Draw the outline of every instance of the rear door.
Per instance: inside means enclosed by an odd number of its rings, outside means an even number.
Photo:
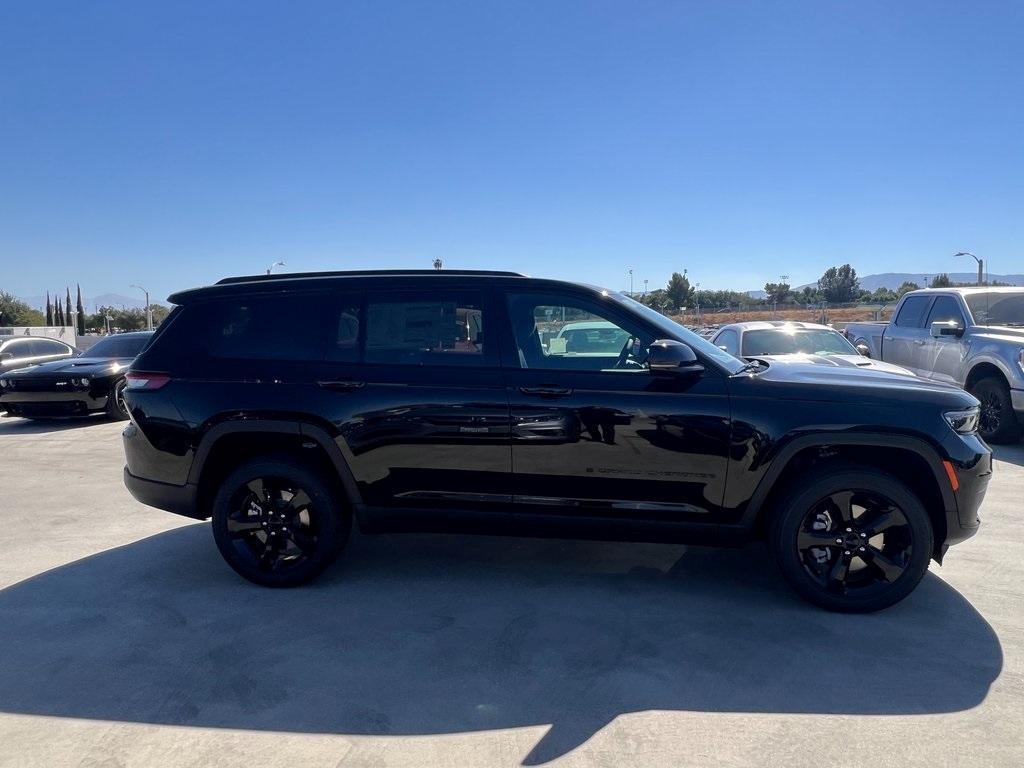
[[[933,299],[930,294],[920,294],[906,296],[897,315],[884,332],[882,353],[883,361],[906,367],[919,376],[927,376],[927,369],[925,347],[930,337],[925,321]]]
[[[646,350],[658,333],[611,301],[588,293],[550,290],[525,292],[509,291],[506,297],[511,321],[506,373],[512,420],[512,466],[515,484],[515,513],[688,522],[718,522],[723,498],[730,433],[729,408],[724,378],[709,366],[704,375],[687,378],[663,378],[652,375],[645,366]],[[574,327],[594,332],[586,344],[572,345],[559,339],[560,330]]]
[[[393,288],[382,284],[357,293],[341,291],[336,294],[326,358],[317,375],[318,411],[331,421],[337,441],[352,470],[364,502],[376,508],[498,510],[510,502],[509,410],[499,362],[498,346],[492,339],[493,298],[486,288],[431,279]]]

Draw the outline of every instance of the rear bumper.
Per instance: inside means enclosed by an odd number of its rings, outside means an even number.
[[[0,411],[7,410],[10,415],[32,417],[53,417],[83,415],[105,409],[108,399],[106,395],[94,397],[86,390],[63,392],[16,392],[0,395]]]
[[[124,484],[135,499],[146,505],[195,519],[205,520],[205,516],[197,511],[196,498],[197,489],[195,485],[188,484],[181,486],[163,483],[133,476],[125,466],[124,471]]]
[[[1018,389],[1011,389],[1010,391],[1012,408],[1017,414],[1019,418],[1024,419],[1024,390]]]

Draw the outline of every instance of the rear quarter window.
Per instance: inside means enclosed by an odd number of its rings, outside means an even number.
[[[925,314],[931,300],[931,296],[923,295],[916,296],[908,296],[905,300],[895,320],[895,325],[900,327],[915,328],[920,328],[924,327]]]

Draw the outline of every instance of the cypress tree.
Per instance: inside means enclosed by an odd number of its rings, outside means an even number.
[[[64,319],[66,325],[70,324],[73,317],[70,293],[69,287],[66,286],[66,299]]]
[[[46,326],[54,326],[54,321],[53,310],[50,298],[48,291],[46,293]]]
[[[80,287],[80,284],[76,284],[77,298],[76,308],[77,310],[77,325],[76,334],[84,336],[85,334],[85,314]]]

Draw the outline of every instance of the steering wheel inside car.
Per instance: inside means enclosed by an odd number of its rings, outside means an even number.
[[[633,347],[635,342],[639,342],[639,338],[634,336],[629,336],[623,346],[613,367],[614,369],[637,368],[643,368],[643,363],[629,357],[630,351]]]

